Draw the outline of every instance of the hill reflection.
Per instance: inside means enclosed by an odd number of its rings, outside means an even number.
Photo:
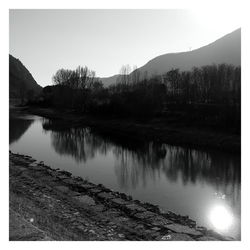
[[[34,121],[35,120],[29,119],[24,119],[15,116],[10,113],[9,122],[9,143],[10,145],[14,142],[19,140],[26,131],[31,125]]]

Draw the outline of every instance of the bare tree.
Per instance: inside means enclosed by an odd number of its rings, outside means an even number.
[[[96,77],[95,78],[96,74],[95,71],[88,71],[87,79],[86,83],[86,87],[90,89],[94,88],[93,87],[93,83],[94,84],[96,80],[95,81]]]
[[[120,79],[120,83],[125,84],[126,84],[126,85],[130,83],[130,78],[131,68],[129,64],[125,65],[123,65],[120,70],[120,75],[121,75]]]
[[[56,85],[65,85],[69,84],[69,81],[73,72],[72,70],[60,69],[59,69],[52,78],[52,82]]]
[[[133,68],[133,72],[131,74],[131,80],[133,84],[135,84],[139,83],[140,79],[140,72],[137,67],[136,64]]]
[[[87,66],[83,67],[79,66],[74,70],[69,70],[61,69],[56,72],[56,73],[52,78],[53,83],[57,85],[63,85],[68,86],[71,88],[80,89],[91,88],[92,85],[95,79],[95,71],[89,70]]]

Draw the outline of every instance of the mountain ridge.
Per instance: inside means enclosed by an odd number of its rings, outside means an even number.
[[[29,71],[23,64],[20,60],[9,54],[9,94],[10,98],[18,98],[22,97],[27,94],[28,91],[33,90],[34,94],[38,94],[42,89],[42,88],[35,80],[32,75]]]
[[[182,71],[190,70],[194,67],[199,67],[207,65],[215,64],[219,64],[223,63],[230,64],[237,66],[241,65],[241,29],[239,28],[232,32],[227,34],[208,44],[199,48],[195,49],[191,51],[170,53],[163,54],[156,57],[150,60],[145,64],[141,67],[137,69],[140,73],[141,78],[146,71],[149,77],[153,75],[161,75],[165,73],[173,68],[178,68]],[[115,83],[120,74],[109,77],[100,78],[102,81],[105,87]]]

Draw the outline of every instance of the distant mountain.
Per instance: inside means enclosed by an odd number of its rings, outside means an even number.
[[[36,82],[31,74],[18,58],[16,58],[11,55],[9,55],[9,94],[10,98],[19,98],[22,96],[20,95],[25,95],[29,90],[33,90],[35,95],[42,91],[42,87]]]
[[[106,87],[114,83],[116,83],[117,78],[121,75],[118,74],[116,75],[114,75],[110,77],[103,77],[98,79],[101,80],[104,86],[105,87]]]
[[[206,65],[227,63],[225,64],[231,64],[237,66],[241,65],[241,29],[238,29],[233,32],[224,36],[221,38],[210,44],[195,50],[187,52],[174,53],[170,53],[159,56],[151,60],[139,69],[142,78],[146,71],[148,76],[156,75],[161,75],[167,72],[173,68],[178,68],[182,71],[190,70],[194,67],[200,67]],[[119,75],[114,76],[103,79],[104,86],[107,86],[116,82],[116,80]]]

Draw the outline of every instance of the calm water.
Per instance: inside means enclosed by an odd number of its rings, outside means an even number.
[[[16,153],[26,154],[55,168],[60,168],[72,172],[75,176],[80,176],[97,184],[101,183],[112,189],[132,195],[133,198],[157,204],[164,210],[169,210],[182,215],[188,215],[200,225],[213,229],[220,233],[240,239],[240,215],[241,193],[240,156],[218,152],[212,152],[196,150],[164,144],[156,144],[151,142],[146,144],[137,143],[132,141],[126,142],[98,134],[87,128],[72,129],[57,131],[45,129],[48,121],[40,117],[20,115],[10,115],[10,150]]]

